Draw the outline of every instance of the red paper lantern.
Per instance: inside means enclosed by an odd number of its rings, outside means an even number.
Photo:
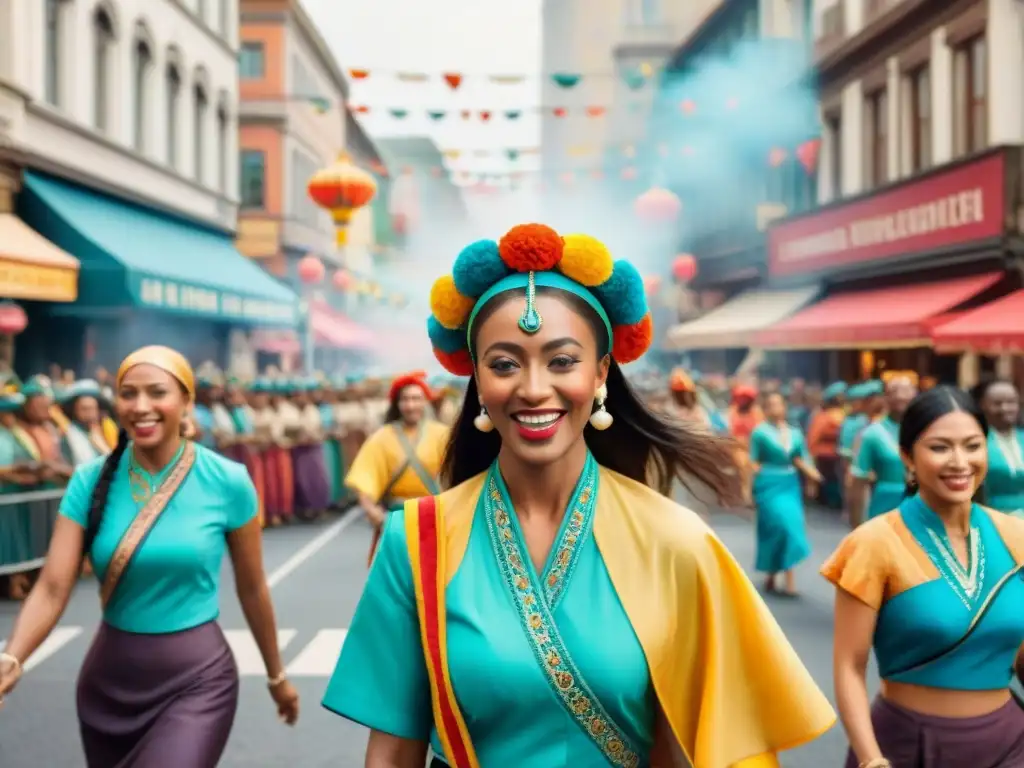
[[[353,286],[354,282],[352,277],[347,271],[339,270],[334,273],[332,280],[334,287],[341,292],[348,292]]]
[[[808,174],[813,174],[817,168],[821,144],[821,140],[816,138],[806,141],[799,146],[796,151],[796,156]]]
[[[371,175],[354,165],[346,153],[342,153],[335,164],[318,172],[309,180],[307,189],[309,197],[319,206],[329,211],[335,224],[338,247],[346,245],[347,227],[354,211],[366,206],[376,194],[377,184]]]
[[[637,216],[643,220],[662,223],[675,221],[681,212],[682,204],[678,197],[671,191],[663,188],[654,187],[641,194],[634,203],[634,209]]]
[[[300,260],[298,266],[298,274],[301,281],[307,285],[312,285],[320,283],[324,278],[326,271],[325,267],[322,261],[313,255],[307,255]]]
[[[21,306],[12,302],[2,302],[0,305],[0,334],[7,334],[14,335],[24,331],[28,323],[27,315]]]
[[[698,272],[698,267],[696,259],[690,254],[680,254],[674,260],[672,266],[672,273],[675,280],[680,283],[686,283],[692,281],[696,276]]]
[[[644,283],[645,289],[648,295],[656,294],[661,284],[661,278],[656,275],[651,275],[644,278]]]

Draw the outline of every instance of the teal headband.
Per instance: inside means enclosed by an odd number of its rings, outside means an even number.
[[[549,271],[514,273],[503,278],[486,290],[474,304],[467,323],[467,346],[472,349],[471,340],[473,327],[476,317],[483,307],[500,294],[515,290],[524,290],[526,305],[518,325],[526,333],[535,333],[540,330],[543,320],[536,310],[534,288],[550,288],[560,290],[578,297],[594,310],[603,323],[609,348],[613,338],[612,325],[605,309],[590,290],[579,283],[557,272]]]

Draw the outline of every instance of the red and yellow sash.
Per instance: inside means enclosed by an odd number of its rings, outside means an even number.
[[[446,553],[445,530],[441,506],[436,497],[430,496],[406,503],[405,511],[406,534],[413,574],[423,650],[430,682],[434,724],[444,751],[444,758],[452,768],[479,768],[479,764],[454,692],[449,673],[447,653],[445,590],[446,586]]]

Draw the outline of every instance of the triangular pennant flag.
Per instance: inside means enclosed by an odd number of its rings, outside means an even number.
[[[511,148],[506,150],[506,155],[509,161],[516,161],[519,157],[519,150]]]
[[[505,118],[509,120],[517,120],[521,115],[521,111],[517,110],[509,110],[504,113]]]
[[[553,114],[556,118],[564,118],[567,114],[567,110],[562,107],[557,107],[552,110]]]
[[[403,119],[408,116],[408,111],[404,109],[395,108],[389,110],[389,114],[396,119]]]
[[[455,73],[444,73],[443,78],[452,90],[456,89],[461,85],[463,78],[461,74]]]
[[[643,72],[638,69],[631,69],[633,70],[628,70],[623,73],[623,79],[626,85],[632,90],[638,90],[644,87],[647,81],[647,79],[643,73]]]
[[[472,114],[471,110],[461,110],[460,114],[463,120],[468,120],[471,118]]]
[[[349,72],[350,77],[355,80],[362,80],[368,78],[370,73],[369,70],[361,69],[350,69]]]
[[[409,83],[420,83],[428,81],[428,77],[425,73],[409,72],[399,72],[396,77],[401,81]]]
[[[796,149],[796,156],[808,174],[812,174],[817,168],[821,144],[821,138],[815,138],[804,142]]]
[[[428,116],[431,120],[435,121],[439,121],[443,119],[446,115],[446,111],[428,111]]]
[[[486,122],[490,120],[492,115],[491,111],[481,111],[479,114],[481,121]]]
[[[310,105],[320,114],[325,114],[330,108],[330,103],[325,97],[314,96],[309,99]]]
[[[594,118],[598,118],[604,116],[606,111],[605,107],[601,106],[590,106],[586,108],[586,113],[589,117]]]
[[[570,73],[556,73],[551,76],[552,81],[557,85],[562,88],[568,89],[576,86],[582,80],[582,75]]]
[[[353,108],[356,113],[361,114],[368,114],[370,110],[368,106],[364,105],[360,105]]]
[[[525,78],[521,75],[491,75],[489,78],[492,83],[506,85],[517,84],[523,82]]]

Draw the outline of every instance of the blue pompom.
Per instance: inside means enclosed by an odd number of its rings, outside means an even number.
[[[648,311],[643,279],[637,270],[628,261],[620,260],[615,262],[612,276],[604,283],[591,289],[605,309],[613,326],[624,325],[632,325],[640,321]]]
[[[478,298],[492,286],[511,272],[500,257],[498,244],[492,240],[479,240],[464,248],[455,260],[452,273],[456,288],[460,294],[472,298]]]
[[[427,324],[428,335],[433,346],[440,351],[451,354],[466,348],[466,333],[461,330],[453,330],[445,328],[432,314],[428,319]]]

